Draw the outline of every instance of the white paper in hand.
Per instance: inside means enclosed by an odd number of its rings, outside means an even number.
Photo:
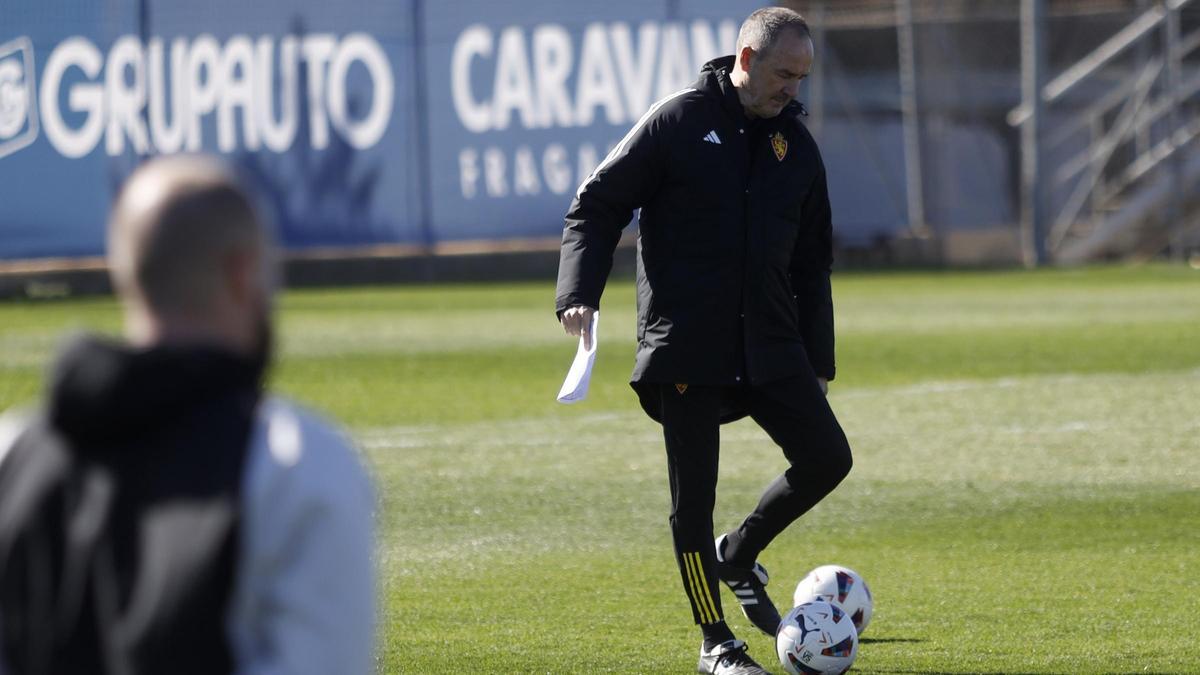
[[[581,334],[576,355],[558,395],[557,399],[559,403],[570,404],[584,400],[587,396],[590,378],[598,346],[598,329],[599,311],[595,311],[592,316],[590,331],[591,339],[591,348],[586,350],[583,336]]]

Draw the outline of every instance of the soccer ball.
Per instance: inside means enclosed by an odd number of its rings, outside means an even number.
[[[816,600],[794,607],[782,620],[776,635],[777,654],[784,669],[793,675],[839,675],[849,669],[857,656],[858,646],[857,633],[850,618],[838,605],[822,600]]]
[[[859,635],[864,632],[871,619],[873,608],[873,599],[865,580],[854,571],[846,567],[837,565],[824,565],[813,570],[799,582],[794,594],[794,606],[811,600],[820,599],[838,604],[849,614]]]

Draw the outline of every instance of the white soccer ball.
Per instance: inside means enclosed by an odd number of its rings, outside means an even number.
[[[839,675],[847,671],[856,659],[858,648],[857,632],[850,617],[837,605],[821,599],[801,604],[788,612],[782,620],[776,635],[777,654],[784,669],[792,675]]]
[[[815,599],[820,599],[838,604],[849,614],[859,635],[864,632],[871,619],[873,608],[873,599],[868,586],[863,578],[856,572],[846,567],[838,565],[824,565],[813,570],[798,583],[792,603],[796,606]]]

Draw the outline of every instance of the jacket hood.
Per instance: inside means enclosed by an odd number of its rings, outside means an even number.
[[[737,98],[736,93],[729,76],[734,66],[734,56],[730,55],[710,60],[703,65],[698,79],[692,86],[698,90],[723,99],[726,106],[736,103],[740,110],[740,102]]]
[[[48,407],[49,420],[54,427],[78,442],[77,447],[86,452],[96,442],[109,442],[136,437],[171,423],[181,415],[210,400],[231,395],[246,395],[251,403],[257,399],[264,370],[263,365],[225,350],[208,346],[161,346],[139,349],[94,336],[83,336],[70,341],[62,351],[52,371]]]
[[[727,73],[732,71],[734,65],[735,59],[734,55],[727,55],[710,60],[705,63],[701,69],[701,74],[710,73],[710,72],[715,74],[722,70]]]

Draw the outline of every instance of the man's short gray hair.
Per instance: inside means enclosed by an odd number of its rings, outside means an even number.
[[[740,55],[744,47],[750,47],[760,54],[769,51],[784,31],[791,30],[805,37],[810,37],[808,24],[801,14],[793,10],[782,7],[767,7],[755,11],[747,17],[740,29],[736,44],[736,54]]]

